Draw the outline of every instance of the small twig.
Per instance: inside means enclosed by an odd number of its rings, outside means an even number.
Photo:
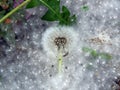
[[[9,17],[18,10],[32,0],[27,0],[25,1],[19,5],[7,14],[1,19],[0,18],[0,23],[1,23],[6,19]]]

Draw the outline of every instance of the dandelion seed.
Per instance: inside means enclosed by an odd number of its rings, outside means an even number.
[[[43,49],[47,52],[46,53],[52,57],[52,56],[55,57],[57,56],[58,58],[58,72],[61,73],[62,71],[62,63],[63,57],[67,56],[71,51],[72,53],[72,50],[76,47],[77,43],[77,34],[72,27],[58,26],[59,27],[54,27],[48,28],[46,32],[44,34],[42,40]]]
[[[69,55],[70,51],[71,53],[72,51],[76,46],[78,38],[77,37],[78,35],[72,27],[64,26],[57,26],[59,27],[55,26],[57,27],[52,27],[48,28],[44,34],[43,35],[42,41],[43,49],[45,50],[47,54],[51,56],[51,55],[56,57],[59,53],[60,49],[63,55],[64,56],[65,56]]]

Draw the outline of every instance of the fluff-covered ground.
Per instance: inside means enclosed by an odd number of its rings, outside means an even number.
[[[120,0],[62,0],[60,4],[65,5],[71,10],[71,12],[77,15],[77,25],[73,26],[75,30],[79,35],[78,39],[78,43],[75,49],[68,56],[64,57],[63,62],[63,73],[59,74],[57,69],[58,67],[57,60],[52,57],[48,57],[44,51],[41,44],[42,36],[47,28],[54,26],[56,22],[51,23],[40,20],[38,16],[41,16],[45,10],[43,7],[37,8],[30,10],[33,15],[26,21],[18,24],[12,25],[14,26],[14,30],[18,36],[16,42],[16,47],[8,47],[4,44],[1,44],[0,50],[5,54],[1,53],[0,58],[0,90],[120,90],[116,88],[120,88],[114,81],[120,74],[120,9],[119,4],[120,6]],[[108,53],[113,56],[111,60],[107,60],[99,58],[94,58],[88,53],[83,52],[82,49],[84,47],[89,47],[100,52],[104,52]],[[88,6],[89,10],[85,11],[81,8],[84,6]]]

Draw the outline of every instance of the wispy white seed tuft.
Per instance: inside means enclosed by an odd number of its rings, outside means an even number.
[[[62,51],[63,55],[64,56],[65,56],[72,52],[73,48],[74,50],[76,46],[78,41],[78,35],[76,31],[75,31],[73,27],[63,26],[54,26],[56,27],[51,27],[47,29],[45,33],[43,34],[42,41],[43,48],[46,53],[51,56],[55,56],[55,58],[58,54],[60,49]]]

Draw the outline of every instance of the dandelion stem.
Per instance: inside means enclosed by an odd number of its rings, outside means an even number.
[[[12,15],[14,13],[25,5],[32,0],[27,0],[25,1],[19,5],[7,14],[1,19],[0,18],[0,23],[1,23],[6,19]]]
[[[62,71],[62,66],[63,58],[61,50],[59,53],[58,60],[58,72],[61,73]]]

